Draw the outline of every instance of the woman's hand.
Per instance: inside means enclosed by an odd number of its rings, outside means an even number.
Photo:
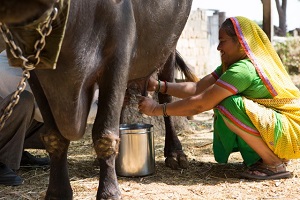
[[[141,96],[139,101],[138,106],[139,112],[143,113],[149,116],[157,116],[160,114],[154,111],[156,111],[156,110],[159,106],[159,104],[154,100],[152,98]]]
[[[156,91],[158,88],[158,81],[156,79],[151,76],[149,79],[147,89],[149,91]]]

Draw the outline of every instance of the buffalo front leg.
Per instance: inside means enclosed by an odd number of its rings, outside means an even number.
[[[61,136],[57,131],[48,129],[47,133],[42,135],[42,139],[45,145],[46,149],[49,154],[51,160],[50,167],[50,174],[49,183],[45,198],[47,200],[71,200],[73,195],[72,189],[70,183],[68,172],[67,161],[67,153],[70,141]]]
[[[115,159],[118,152],[119,142],[119,137],[114,134],[108,134],[94,140],[95,150],[97,154],[98,159],[100,166],[100,175],[99,186],[97,194],[97,199],[121,199],[121,194],[118,185],[117,178],[115,170]]]
[[[115,168],[115,160],[118,152],[119,144],[119,126],[121,110],[124,98],[126,87],[126,75],[123,80],[121,75],[119,74],[118,67],[111,67],[105,76],[106,77],[111,77],[112,78],[107,82],[103,78],[99,84],[99,94],[97,114],[95,120],[92,131],[92,135],[94,146],[96,152],[100,167],[100,174],[99,185],[97,195],[97,200],[104,199],[121,199],[121,193],[118,184]],[[111,71],[111,69],[115,69],[118,71]]]

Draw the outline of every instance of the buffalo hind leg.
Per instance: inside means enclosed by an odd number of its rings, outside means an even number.
[[[165,136],[165,141],[164,156],[166,157],[165,162],[166,166],[171,168],[172,169],[180,169],[178,168],[186,169],[188,166],[188,160],[186,154],[183,152],[181,143],[177,135],[174,124],[174,119],[171,117],[164,117],[166,135]],[[162,69],[158,74],[158,79],[164,81],[173,82],[174,80],[175,64],[176,59],[175,58],[175,52],[171,54],[166,63]],[[172,97],[168,95],[159,93],[158,98],[160,103],[168,103],[172,101]],[[164,84],[163,82],[160,84]]]
[[[50,174],[49,183],[45,198],[47,200],[72,200],[73,192],[71,187],[68,173],[67,160],[67,154],[70,142],[70,141],[61,136],[57,131],[48,129],[47,133],[42,135],[42,139],[45,145],[46,149],[49,154],[51,160],[50,167]]]
[[[186,155],[183,151],[181,143],[177,135],[174,124],[174,118],[169,116],[170,117],[164,117],[165,129],[165,145],[164,150],[165,162],[166,166],[171,168],[172,169],[177,169],[181,168],[184,169],[188,168],[188,160]],[[170,97],[166,97],[166,95],[165,94],[163,98],[162,95],[159,94],[159,99],[160,103],[168,102],[172,102],[171,101],[166,99],[170,99]]]
[[[166,166],[171,167],[169,168],[176,169],[181,168],[186,169],[188,166],[188,162],[187,157],[184,153],[180,142],[177,136],[174,126],[173,117],[165,117],[164,120],[166,133],[165,137],[165,141],[164,156],[166,157],[165,162]],[[122,109],[120,121],[122,123],[124,123],[124,119],[125,117],[123,112],[126,106],[128,106],[130,102],[130,98],[132,95],[141,94],[144,96],[147,96],[146,86],[146,82],[149,78],[141,78],[128,83],[125,97],[124,102]],[[174,68],[167,68],[162,71],[162,75],[159,74],[159,79],[161,80],[172,81],[173,76],[168,70],[172,70],[174,73]],[[160,103],[171,102],[172,98],[168,95],[160,94],[158,96]],[[175,66],[170,66],[173,67]]]

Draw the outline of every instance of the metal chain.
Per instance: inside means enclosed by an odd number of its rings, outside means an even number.
[[[24,68],[29,70],[33,70],[38,63],[39,65],[40,59],[39,57],[41,52],[45,46],[46,43],[45,38],[47,36],[51,33],[52,29],[52,25],[51,25],[53,21],[56,17],[58,12],[58,8],[54,7],[52,12],[46,22],[42,24],[39,24],[39,27],[35,30],[37,30],[41,37],[39,40],[37,40],[34,46],[35,50],[35,55],[31,55],[26,58],[23,55],[23,53],[20,47],[15,44],[12,33],[10,31],[6,25],[0,22],[0,31],[2,34],[4,41],[9,45],[11,54],[16,58],[20,58],[23,62],[23,66]]]
[[[11,115],[14,108],[19,101],[20,95],[25,89],[26,85],[26,81],[30,78],[30,70],[35,69],[35,66],[39,64],[40,60],[40,54],[45,46],[46,42],[45,37],[51,34],[52,28],[52,23],[57,16],[58,10],[55,6],[53,9],[49,17],[45,23],[39,24],[37,30],[41,37],[40,39],[36,41],[34,47],[36,53],[27,57],[27,58],[23,56],[23,53],[20,47],[15,44],[12,34],[6,25],[6,24],[0,22],[0,31],[2,34],[4,41],[8,44],[11,54],[16,58],[20,58],[23,62],[23,71],[22,78],[17,87],[17,89],[12,96],[9,104],[8,104],[0,118],[0,132],[4,126],[4,125],[7,120]]]

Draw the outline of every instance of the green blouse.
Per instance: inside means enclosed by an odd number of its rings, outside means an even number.
[[[248,98],[253,98],[251,99],[260,98],[258,99],[265,98],[273,98],[263,83],[262,79],[259,76],[254,66],[249,59],[245,59],[237,62],[233,64],[222,74],[222,66],[217,67],[213,74],[217,79],[216,84],[230,91],[235,94],[239,94]]]

